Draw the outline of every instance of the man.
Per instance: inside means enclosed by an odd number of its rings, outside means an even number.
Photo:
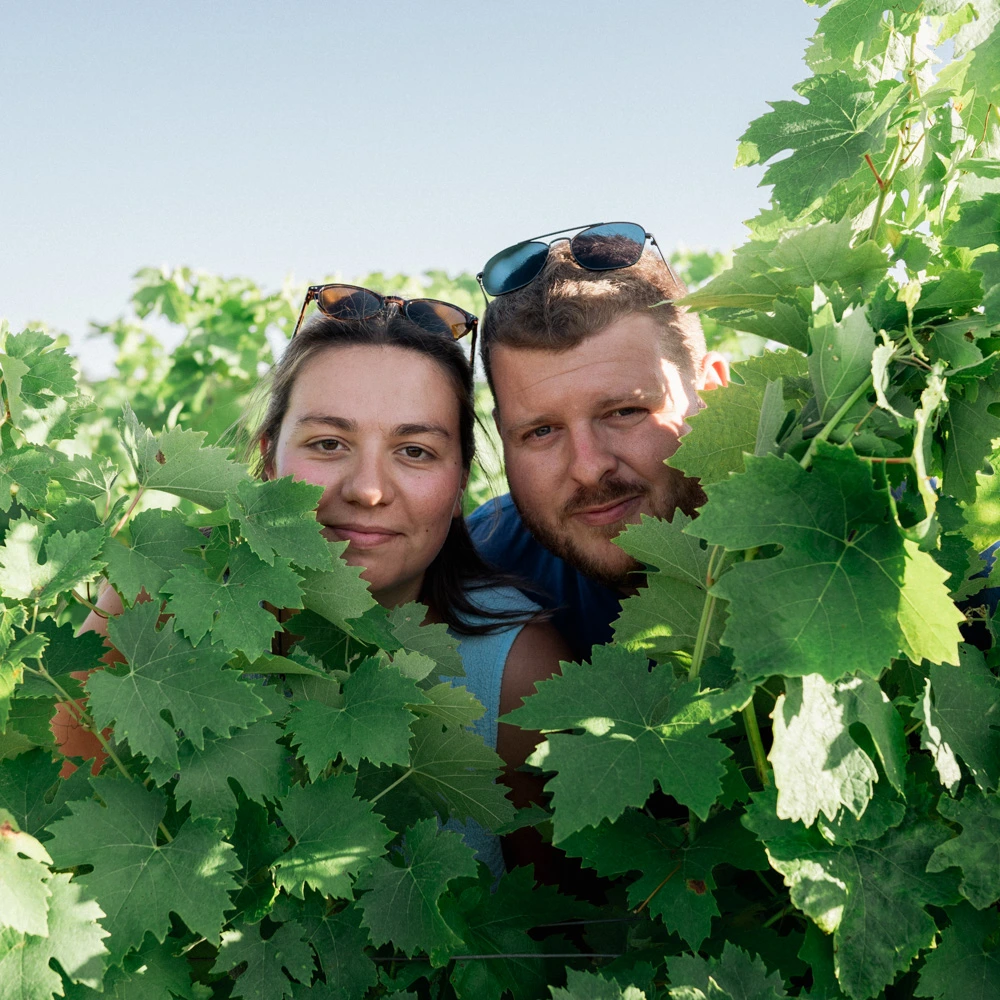
[[[553,242],[536,276],[512,289],[537,265],[546,245],[535,241],[515,246],[493,257],[481,277],[487,291],[500,292],[488,305],[482,323],[482,359],[496,405],[494,415],[503,446],[510,494],[479,508],[468,521],[479,551],[493,564],[533,584],[578,658],[588,658],[592,645],[609,641],[635,561],[611,541],[626,524],[638,522],[642,513],[669,520],[677,507],[690,515],[705,497],[697,483],[666,465],[699,402],[695,392],[728,384],[728,363],[719,353],[708,352],[698,318],[670,304],[686,290],[657,252],[645,248],[646,230],[629,223],[590,227],[572,239]],[[507,265],[498,276],[490,271],[497,261]]]

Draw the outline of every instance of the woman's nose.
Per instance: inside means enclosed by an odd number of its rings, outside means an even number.
[[[390,502],[393,493],[390,480],[378,456],[358,454],[356,461],[343,481],[341,493],[344,501],[362,506],[373,507]]]

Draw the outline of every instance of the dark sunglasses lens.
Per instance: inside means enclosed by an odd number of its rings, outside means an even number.
[[[540,242],[528,242],[509,247],[493,256],[484,266],[482,280],[485,291],[489,294],[495,296],[518,289],[532,281],[542,269],[548,254],[548,244]]]
[[[364,319],[375,315],[381,310],[383,302],[380,296],[365,289],[342,286],[333,286],[322,289],[319,293],[317,300],[321,311],[332,318],[344,320],[355,320]]]
[[[638,262],[644,249],[646,235],[644,227],[630,223],[611,223],[588,228],[577,234],[570,242],[572,254],[579,265],[590,270],[607,270],[628,267]]]
[[[426,331],[441,334],[454,339],[464,336],[472,327],[464,312],[446,303],[422,299],[415,299],[406,302],[404,311],[407,318]]]

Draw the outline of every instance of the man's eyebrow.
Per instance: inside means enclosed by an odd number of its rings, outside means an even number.
[[[637,389],[630,393],[607,397],[596,403],[596,408],[601,409],[620,407],[642,403],[656,402],[663,399],[667,393],[665,387],[658,386],[652,389]]]
[[[297,420],[296,425],[300,426],[308,424],[321,424],[345,431],[352,432],[357,432],[357,422],[347,418],[324,414],[306,414]]]
[[[398,424],[393,430],[393,437],[403,437],[415,435],[428,434],[438,435],[447,439],[451,439],[451,434],[446,428],[441,425],[436,424],[414,423]]]

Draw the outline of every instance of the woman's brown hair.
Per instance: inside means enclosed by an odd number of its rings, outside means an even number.
[[[424,330],[391,306],[385,314],[366,320],[340,320],[317,313],[305,321],[259,389],[267,399],[264,415],[249,439],[251,469],[262,479],[273,466],[274,451],[297,376],[310,360],[328,350],[353,346],[390,346],[414,352],[435,362],[451,382],[459,409],[460,446],[463,468],[468,472],[475,456],[475,415],[473,370],[460,345],[450,338]],[[475,591],[498,585],[517,585],[517,581],[499,573],[482,560],[474,546],[463,517],[453,518],[443,547],[426,570],[419,599],[455,632],[468,635],[486,634],[539,618],[528,611],[491,611],[474,603]],[[471,619],[487,619],[475,624]]]

